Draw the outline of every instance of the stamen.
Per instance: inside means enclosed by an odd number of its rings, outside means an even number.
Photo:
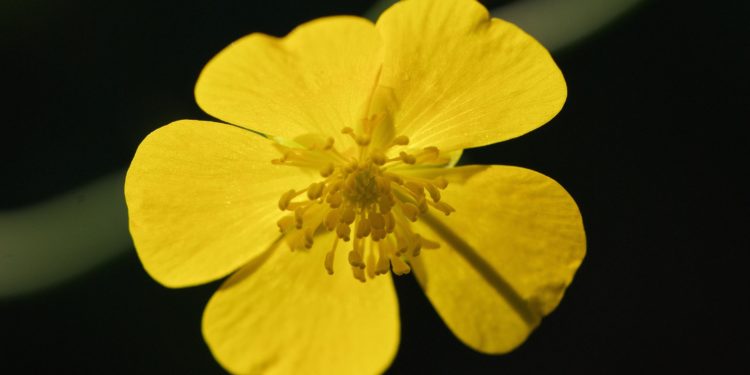
[[[408,149],[393,152],[392,147],[406,146],[411,142],[406,135],[395,136],[388,144],[371,145],[376,129],[386,117],[377,112],[364,119],[356,131],[351,127],[344,127],[340,132],[350,137],[357,147],[342,154],[334,145],[334,137],[325,138],[315,135],[305,135],[295,139],[300,146],[275,145],[283,156],[271,162],[277,165],[300,167],[320,174],[323,179],[311,183],[302,190],[291,189],[281,194],[278,204],[279,209],[290,212],[276,222],[292,250],[311,249],[314,245],[316,234],[322,228],[335,233],[331,248],[325,255],[324,266],[328,274],[333,274],[336,248],[340,240],[352,242],[353,248],[348,253],[348,260],[354,277],[360,281],[393,271],[398,276],[412,271],[407,259],[420,255],[422,249],[437,249],[441,244],[422,237],[412,229],[412,224],[431,207],[447,215],[456,210],[443,201],[441,191],[447,187],[448,181],[444,176],[430,179],[399,172],[411,165],[431,164],[447,162],[437,147],[426,147],[420,150]],[[296,199],[306,193],[306,199]]]
[[[371,213],[370,215],[370,219],[371,225],[373,229],[383,229],[385,226],[385,221],[382,215],[377,213]]]
[[[366,280],[365,276],[364,271],[362,268],[354,267],[352,267],[352,271],[354,278],[364,283]]]
[[[324,187],[325,187],[325,183],[321,182],[322,183],[313,183],[308,187],[307,191],[307,195],[310,200],[314,200],[320,197]]]
[[[395,274],[400,276],[409,273],[411,269],[399,256],[394,254],[390,256],[391,265],[392,269]]]
[[[405,187],[418,196],[424,196],[424,186],[421,184],[411,181],[406,181],[404,185]]]
[[[334,166],[333,163],[328,163],[324,168],[320,170],[320,175],[323,177],[328,177],[332,174],[334,170]]]
[[[374,164],[380,166],[384,165],[386,161],[386,157],[384,153],[377,151],[375,151],[371,153],[370,157]]]
[[[329,275],[333,275],[334,271],[333,268],[333,264],[335,255],[335,251],[338,243],[338,237],[334,237],[334,238],[331,250],[327,253],[325,257],[324,266],[326,269]]]
[[[379,241],[378,246],[379,254],[377,263],[375,267],[375,274],[378,275],[386,274],[388,271],[390,266],[388,256],[392,251],[392,246],[389,241]]]
[[[296,228],[298,229],[302,228],[303,224],[303,218],[305,210],[305,206],[300,206],[294,210],[294,215]]]
[[[453,207],[446,203],[441,201],[442,202],[438,202],[434,203],[430,202],[430,205],[442,212],[447,216],[451,214],[451,213],[456,211]]]
[[[376,276],[375,269],[376,265],[376,261],[374,251],[374,243],[371,242],[371,244],[367,253],[367,259],[365,271],[366,271],[368,277],[372,279]]]
[[[356,227],[357,237],[362,238],[366,237],[370,234],[370,230],[371,228],[369,219],[363,217],[357,222]]]
[[[415,156],[408,154],[407,153],[402,151],[402,152],[399,153],[400,158],[404,163],[409,164],[415,164],[416,160]]]
[[[294,189],[291,189],[282,195],[279,201],[278,206],[280,210],[285,211],[294,197],[296,197],[296,193]]]
[[[348,260],[351,266],[361,268],[365,268],[365,264],[363,261],[359,252],[353,250],[349,252],[348,256]]]
[[[429,194],[432,200],[436,203],[440,201],[441,197],[440,191],[432,184],[426,184],[425,187]]]
[[[339,221],[340,215],[340,209],[332,209],[327,213],[325,218],[324,221],[326,228],[330,231],[331,231],[336,228],[337,225]]]
[[[440,189],[445,189],[448,185],[448,181],[445,177],[441,176],[439,176],[434,180],[433,184]]]
[[[408,145],[409,142],[409,138],[407,136],[403,135],[399,135],[392,140],[391,145],[396,145],[401,146]]]
[[[346,224],[342,222],[340,222],[337,226],[336,228],[337,236],[341,238],[345,241],[349,241],[350,239],[350,230],[351,232],[349,225]]]
[[[295,227],[295,221],[294,217],[290,216],[285,216],[283,217],[277,221],[277,224],[281,232],[282,233],[286,233],[290,230]]]
[[[401,202],[400,207],[405,216],[412,222],[416,222],[418,213],[419,213],[419,209],[413,204],[409,202],[405,202],[407,203],[402,203]]]
[[[343,211],[340,220],[343,223],[347,224],[351,224],[354,222],[355,218],[355,214],[354,210],[351,205],[347,205],[343,207]]]

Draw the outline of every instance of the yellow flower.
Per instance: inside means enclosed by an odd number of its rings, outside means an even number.
[[[505,353],[520,345],[545,315],[556,307],[586,252],[581,216],[573,199],[553,180],[530,170],[506,166],[454,166],[463,149],[495,143],[524,134],[547,122],[561,109],[567,95],[563,76],[544,47],[512,24],[489,17],[485,8],[471,0],[408,0],[390,7],[374,25],[365,19],[347,16],[323,18],[303,24],[282,39],[255,33],[237,41],[218,54],[202,71],[194,93],[202,109],[229,124],[188,120],[174,122],[151,133],[140,145],[128,172],[125,188],[134,245],[147,272],[166,287],[184,287],[204,283],[232,274],[210,300],[203,317],[203,334],[216,359],[232,373],[373,373],[383,371],[394,357],[399,341],[398,306],[391,275],[413,272],[442,319],[463,343],[483,353]]]

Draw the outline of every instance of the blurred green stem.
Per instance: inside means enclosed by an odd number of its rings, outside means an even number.
[[[123,194],[124,172],[119,172],[100,179],[76,190],[49,201],[20,210],[0,213],[0,298],[32,292],[57,284],[89,270],[132,247],[128,230],[126,209]],[[492,15],[516,23],[553,52],[563,49],[593,33],[629,10],[642,0],[526,0],[516,2],[492,10]],[[380,13],[397,1],[393,0],[383,0],[376,3],[364,16],[374,21]]]
[[[505,6],[499,7],[491,11],[492,16],[513,22],[535,38],[550,51],[557,52],[571,46],[596,32],[630,10],[643,0],[525,0],[513,2]]]
[[[128,230],[127,217],[123,193],[124,172],[118,172],[98,179],[84,186],[55,198],[20,210],[0,213],[0,298],[28,293],[52,286],[91,269],[132,247]]]

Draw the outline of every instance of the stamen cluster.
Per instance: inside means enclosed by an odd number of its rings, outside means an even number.
[[[357,146],[350,156],[335,149],[333,137],[299,147],[277,145],[284,156],[271,162],[275,164],[315,169],[323,179],[300,190],[290,190],[282,194],[278,202],[279,209],[291,213],[278,221],[278,225],[292,251],[312,248],[316,234],[324,230],[336,233],[324,263],[327,273],[333,274],[333,261],[339,242],[352,243],[348,258],[355,278],[361,281],[386,273],[391,269],[397,276],[411,272],[407,260],[419,255],[422,249],[434,249],[440,247],[437,242],[427,239],[412,230],[411,224],[432,208],[448,215],[455,210],[441,199],[441,191],[449,185],[445,178],[427,179],[397,172],[405,165],[437,164],[449,162],[435,146],[410,153],[405,150],[410,140],[405,136],[394,137],[389,144],[379,148],[371,145],[371,129],[359,134],[347,126],[341,132],[350,136]],[[403,148],[396,154],[394,148]]]

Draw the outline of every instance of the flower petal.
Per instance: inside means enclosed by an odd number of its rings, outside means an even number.
[[[139,256],[147,272],[165,286],[178,287],[199,284],[225,276],[265,250],[280,234],[275,222],[283,215],[276,205],[282,193],[293,188],[305,188],[313,177],[290,167],[272,165],[271,160],[280,156],[270,141],[254,133],[231,125],[198,121],[184,120],[175,122],[154,131],[141,143],[127,173],[125,187],[130,229]]]
[[[520,345],[539,322],[541,317],[551,312],[558,304],[585,254],[585,236],[580,213],[574,201],[562,187],[553,180],[541,174],[522,168],[502,166],[491,166],[471,176],[462,184],[451,184],[443,192],[443,200],[450,203],[456,210],[451,216],[428,216],[419,229],[425,236],[439,241],[442,247],[433,251],[425,251],[413,261],[415,273],[428,297],[450,329],[465,343],[478,351],[497,354],[507,352]]]
[[[413,141],[409,145],[416,147],[435,146],[447,150],[475,147],[498,142],[519,136],[544,124],[557,114],[565,101],[567,90],[563,76],[545,48],[513,24],[497,19],[490,19],[486,9],[480,3],[470,0],[443,1],[427,0],[412,0],[399,2],[382,14],[376,25],[382,36],[386,51],[380,85],[391,88],[389,94],[400,109],[392,114],[397,133],[406,135]]]
[[[225,121],[271,135],[292,138],[309,133],[333,136],[337,142],[345,140],[340,130],[346,126],[353,127],[363,119],[366,104],[375,84],[382,60],[379,36],[371,21],[351,16],[339,16],[318,19],[299,26],[283,39],[255,33],[238,40],[223,50],[206,65],[196,84],[195,95],[199,106],[208,113]]]
[[[387,275],[362,283],[352,278],[345,251],[340,244],[335,259],[335,273],[329,276],[324,268],[325,253],[333,238],[330,233],[316,238],[315,246],[308,252],[292,252],[283,244],[271,252],[265,262],[253,262],[226,281],[209,302],[203,317],[203,334],[215,357],[231,373],[292,374],[358,374],[379,373],[385,370],[397,351],[399,335],[398,305],[391,277]]]

